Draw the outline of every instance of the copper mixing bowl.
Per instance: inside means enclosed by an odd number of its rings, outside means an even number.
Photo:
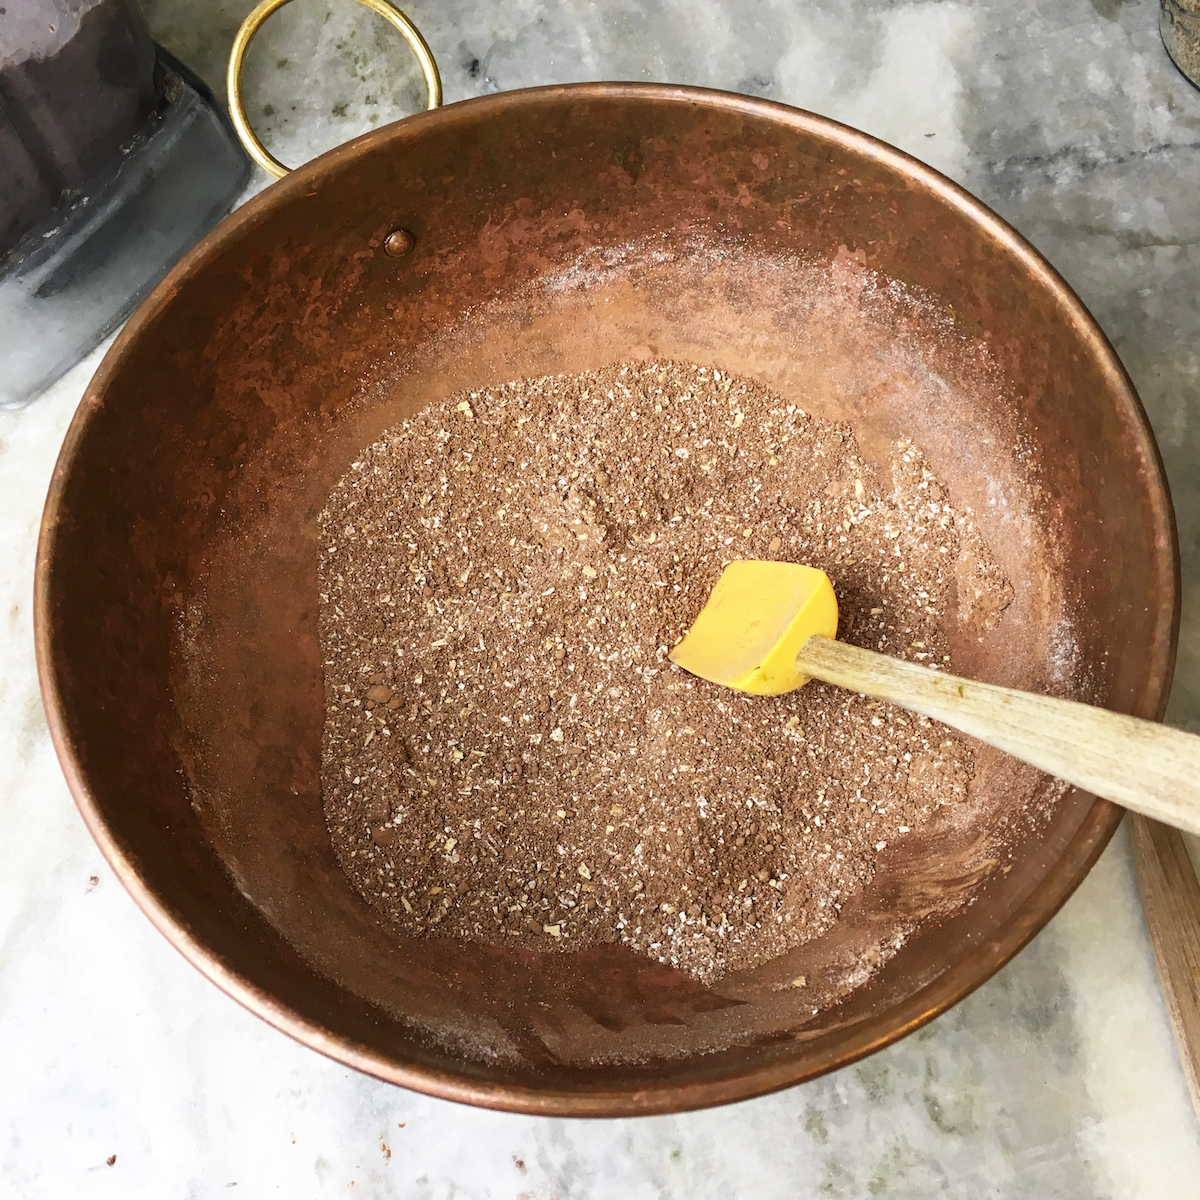
[[[743,97],[665,86],[592,84],[499,94],[416,116],[325,155],[246,204],[188,256],[135,314],[97,371],[64,443],[45,510],[36,581],[37,653],[50,730],[79,809],[120,879],[171,943],[232,997],[302,1042],[379,1078],[454,1100],[543,1114],[620,1115],[673,1111],[737,1100],[806,1080],[895,1041],[978,987],[1042,927],[1087,872],[1122,816],[1120,810],[982,750],[968,820],[904,840],[830,933],[765,967],[706,986],[620,946],[550,955],[399,936],[356,892],[335,862],[318,787],[323,685],[316,631],[316,512],[357,451],[414,408],[464,388],[656,355],[749,375],[825,416],[849,419],[868,455],[910,435],[979,526],[1016,593],[996,630],[954,642],[955,668],[991,681],[1091,698],[1118,711],[1160,717],[1169,689],[1178,617],[1177,549],[1164,474],[1143,411],[1112,349],[1076,297],[1019,235],[941,175],[879,142],[811,114]],[[812,265],[844,274],[851,328],[821,323],[799,281]],[[415,235],[413,252],[395,258],[382,245],[396,228]],[[786,982],[801,974],[831,1002],[814,1007]],[[906,370],[928,386],[890,387]]]

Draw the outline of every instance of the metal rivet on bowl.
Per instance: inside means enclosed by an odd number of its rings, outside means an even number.
[[[416,239],[412,233],[403,229],[397,229],[388,235],[383,244],[386,253],[393,257],[401,257],[411,252],[415,245]]]

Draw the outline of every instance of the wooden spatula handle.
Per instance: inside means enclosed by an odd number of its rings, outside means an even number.
[[[1143,903],[1166,1003],[1196,1115],[1200,1118],[1200,883],[1180,832],[1136,815],[1129,818]]]
[[[1181,829],[1200,834],[1200,738],[1162,725],[1083,704],[971,681],[814,635],[799,653],[798,666],[813,677],[935,718],[1089,792]]]

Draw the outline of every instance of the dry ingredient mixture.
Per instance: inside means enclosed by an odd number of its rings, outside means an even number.
[[[782,698],[747,697],[691,677],[665,660],[730,558],[776,558],[824,567],[836,586],[845,640],[932,665],[950,665],[945,630],[952,617],[990,628],[1013,594],[971,524],[906,440],[883,469],[862,461],[849,427],[816,419],[758,385],[706,368],[654,361],[508,384],[432,405],[370,446],[334,490],[320,518],[320,626],[326,697],[322,777],[328,825],[342,866],[361,892],[409,934],[460,937],[547,950],[617,941],[705,980],[759,964],[829,929],[845,900],[871,878],[878,853],[966,795],[974,764],[968,742],[939,724],[816,682]]]

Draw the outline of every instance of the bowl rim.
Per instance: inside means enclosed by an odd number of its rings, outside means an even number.
[[[557,1091],[476,1079],[465,1072],[397,1060],[300,1014],[224,962],[219,953],[182,925],[162,903],[103,819],[69,731],[66,703],[55,674],[51,642],[51,568],[69,475],[108,388],[145,328],[222,246],[251,232],[277,208],[295,201],[313,186],[347,168],[359,155],[429,130],[467,125],[479,117],[541,104],[618,100],[713,109],[769,121],[884,165],[966,217],[996,249],[1016,260],[1034,283],[1051,292],[1129,413],[1136,449],[1147,463],[1158,554],[1167,558],[1170,605],[1163,605],[1135,715],[1161,720],[1170,693],[1180,621],[1180,562],[1174,515],[1164,466],[1146,412],[1111,344],[1077,295],[1037,250],[996,213],[946,176],[902,151],[837,121],[785,104],[707,88],[642,82],[598,82],[554,85],[495,93],[419,113],[356,138],[295,169],[235,210],[178,262],[131,316],[95,371],[68,429],[52,475],[40,527],[34,581],[34,637],[39,684],[53,745],[82,819],[119,880],[152,923],[194,967],[244,1007],[295,1040],[365,1074],[432,1096],[499,1110],[546,1116],[624,1117],[689,1111],[756,1097],[803,1082],[852,1063],[906,1036],[965,998],[1015,956],[1051,919],[1086,875],[1119,825],[1125,810],[1097,798],[1069,842],[1017,912],[992,935],[906,1001],[849,1027],[847,1036],[815,1063],[780,1062],[711,1080],[656,1083],[632,1090]]]

